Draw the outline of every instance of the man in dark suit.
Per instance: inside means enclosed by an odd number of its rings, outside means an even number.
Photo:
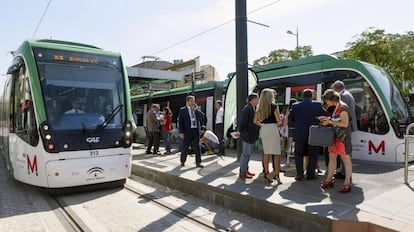
[[[248,103],[243,107],[238,126],[239,127],[240,137],[242,140],[242,152],[240,158],[240,167],[239,178],[247,179],[251,179],[255,174],[248,171],[248,165],[254,144],[259,136],[259,128],[253,121],[255,114],[255,109],[259,101],[259,97],[257,93],[253,93],[248,96]]]
[[[310,125],[318,125],[319,123],[318,116],[326,116],[326,112],[323,108],[321,102],[312,101],[313,90],[309,89],[305,89],[303,92],[303,101],[293,104],[291,111],[288,118],[289,122],[293,123],[295,129],[293,133],[293,139],[295,142],[295,153],[296,173],[295,180],[300,180],[304,179],[304,175],[303,158],[305,155],[309,155],[309,163],[307,169],[307,179],[316,179],[315,170],[317,162],[319,150],[319,146],[312,146],[308,144],[309,130]]]
[[[201,127],[200,122],[204,117],[204,113],[197,109],[197,105],[195,103],[195,97],[190,95],[186,97],[186,106],[180,108],[179,115],[179,131],[181,139],[183,139],[183,147],[182,147],[180,160],[181,162],[181,166],[184,166],[187,156],[189,147],[191,144],[195,151],[196,167],[204,168],[201,164],[201,154],[199,140],[200,142],[200,131]]]

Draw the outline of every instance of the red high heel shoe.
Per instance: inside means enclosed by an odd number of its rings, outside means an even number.
[[[346,185],[345,184],[343,185],[342,186],[339,190],[340,193],[346,193],[351,191],[352,185],[351,183]]]
[[[332,188],[334,187],[334,179],[329,180],[331,181],[323,181],[320,186],[322,189],[325,189],[329,187]]]

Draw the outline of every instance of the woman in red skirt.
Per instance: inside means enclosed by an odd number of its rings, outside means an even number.
[[[338,192],[345,193],[351,191],[352,183],[351,184],[352,166],[351,158],[350,158],[352,150],[351,137],[351,133],[349,108],[344,102],[340,101],[340,95],[332,89],[329,89],[324,92],[322,99],[328,106],[336,107],[335,108],[331,117],[320,117],[323,126],[332,126],[335,131],[335,138],[333,146],[329,147],[329,159],[328,172],[325,181],[321,183],[321,188],[325,189],[326,188],[334,186],[334,180],[333,176],[337,165],[337,156],[340,156],[341,160],[342,160],[345,167],[345,172],[346,174],[344,183]]]

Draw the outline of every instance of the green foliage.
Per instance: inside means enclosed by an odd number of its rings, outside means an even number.
[[[347,49],[344,54],[344,57],[368,62],[385,68],[396,81],[399,86],[404,86],[403,91],[406,95],[409,89],[411,89],[413,85],[414,75],[414,33],[411,31],[404,34],[388,34],[382,29],[369,28],[360,35],[356,37],[356,40],[347,44]]]
[[[312,56],[313,54],[312,47],[310,46],[299,46],[297,49],[293,50],[281,49],[275,50],[270,52],[268,56],[265,56],[258,59],[253,62],[254,66],[258,66],[273,63],[275,63],[283,61],[296,59],[306,57]]]

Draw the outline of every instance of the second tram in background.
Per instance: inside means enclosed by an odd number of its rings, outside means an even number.
[[[128,78],[120,55],[88,45],[63,41],[49,40],[28,40],[23,43],[15,53],[13,62],[8,71],[8,76],[1,99],[0,115],[1,123],[0,133],[1,135],[0,146],[8,168],[14,178],[24,183],[53,189],[104,183],[123,183],[131,172],[132,117],[131,113]]]
[[[172,110],[173,116],[172,120],[173,128],[177,128],[177,118],[180,107],[185,106],[186,102],[185,103],[186,96],[192,93],[192,86],[183,86],[185,87],[180,87],[169,90],[155,92],[151,94],[147,93],[142,94],[131,97],[133,109],[135,109],[134,113],[137,115],[137,132],[139,141],[143,142],[145,138],[146,118],[146,113],[150,108],[150,104],[153,103],[160,104],[162,112],[163,107],[167,106]],[[213,126],[215,113],[214,104],[216,100],[222,100],[223,92],[223,83],[211,81],[206,83],[195,85],[194,90],[196,98],[196,102],[201,109],[205,113],[207,120],[207,128],[212,130]],[[172,139],[174,143],[178,139],[178,131],[173,130]]]

